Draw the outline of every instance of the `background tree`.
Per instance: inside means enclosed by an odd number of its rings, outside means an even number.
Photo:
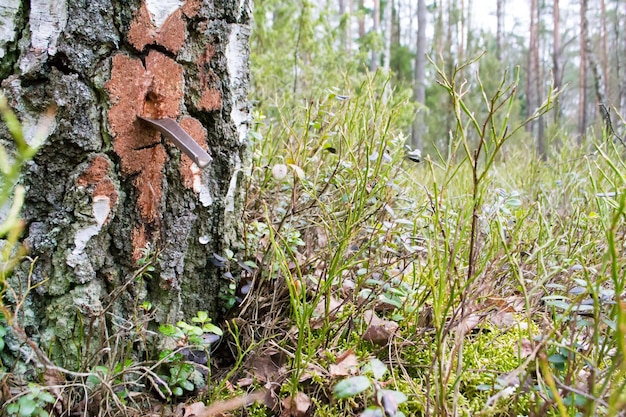
[[[29,133],[51,104],[57,107],[55,119],[43,146],[25,173],[24,181],[28,191],[23,214],[26,224],[25,238],[33,261],[24,261],[9,282],[12,289],[8,302],[21,303],[20,325],[57,363],[75,369],[98,347],[109,331],[131,319],[142,300],[152,303],[157,321],[171,323],[194,315],[199,309],[218,315],[220,295],[228,285],[221,256],[239,240],[237,225],[240,207],[239,183],[247,132],[248,37],[251,26],[248,1],[189,1],[166,5],[151,1],[127,2],[105,0],[85,2],[67,1],[16,2],[14,8],[4,9],[11,31],[2,41],[2,90]],[[213,158],[203,171],[153,128],[139,120],[138,116],[175,119]],[[149,280],[133,280],[133,273],[141,264],[152,263],[154,268]],[[26,282],[38,285],[36,291],[27,289]],[[8,132],[1,129],[0,135],[5,141]]]
[[[622,3],[618,2],[616,4],[616,25],[617,30],[616,43],[616,51],[620,51],[617,55],[618,59],[621,58],[618,62],[617,69],[618,69],[617,74],[620,96],[619,107],[622,114],[626,109],[626,59],[624,58],[626,55],[626,2]]]
[[[526,98],[526,118],[530,117],[533,113],[537,105],[539,99],[536,86],[539,75],[538,71],[539,67],[539,24],[537,19],[538,15],[538,0],[531,0],[530,4],[529,25],[529,39],[528,56],[526,70],[526,84],[525,88]],[[536,123],[530,123],[525,127],[531,133],[536,131]]]
[[[372,11],[372,18],[373,22],[372,31],[372,41],[371,50],[370,67],[370,71],[375,72],[379,65],[379,57],[380,29],[380,0],[374,0]]]
[[[425,79],[426,57],[426,9],[425,0],[418,0],[417,7],[417,29],[414,80],[414,99],[420,106],[424,106],[425,100]],[[426,109],[422,107],[418,109],[418,113],[414,121],[411,133],[411,149],[417,149],[422,147],[422,138],[424,131],[424,113]]]
[[[496,34],[496,56],[498,60],[502,60],[503,44],[504,19],[505,13],[504,9],[505,5],[505,0],[497,0],[496,9],[496,19],[497,23]]]
[[[587,37],[586,32],[588,29],[586,23],[586,13],[588,6],[588,0],[580,0],[580,30],[579,43],[580,51],[579,74],[579,81],[578,116],[578,139],[579,146],[583,142],[587,125],[587,62],[585,40]]]
[[[562,85],[561,60],[560,23],[560,11],[559,0],[553,0],[553,14],[552,12],[553,22],[552,26],[553,28],[552,63],[552,74],[554,82],[554,87],[556,90],[560,90]],[[558,97],[555,103],[554,116],[553,120],[556,125],[559,121],[561,112]]]

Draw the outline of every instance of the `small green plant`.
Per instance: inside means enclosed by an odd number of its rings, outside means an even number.
[[[6,411],[9,416],[30,417],[30,416],[43,417],[48,417],[49,413],[45,410],[47,406],[55,402],[55,398],[40,386],[32,383],[29,386],[29,391],[27,394],[20,396],[17,400],[6,407]]]
[[[160,353],[159,360],[163,365],[158,377],[164,382],[159,387],[162,393],[167,396],[182,396],[186,391],[191,392],[196,388],[195,379],[195,365],[187,361],[185,357],[192,357],[196,364],[209,362],[210,345],[218,340],[223,334],[222,330],[212,323],[206,312],[200,310],[192,320],[193,325],[181,320],[176,325],[166,324],[159,327],[160,333],[175,340],[178,347],[176,350],[166,350]]]
[[[175,325],[167,324],[159,326],[159,331],[164,335],[176,339],[179,345],[187,345],[205,347],[218,339],[214,336],[220,337],[224,334],[221,329],[212,323],[207,313],[203,311],[199,311],[196,316],[192,318],[193,326],[184,321],[180,321]]]
[[[191,364],[183,362],[183,358],[181,354],[176,354],[171,357],[172,361],[167,363],[172,366],[167,367],[168,376],[159,372],[160,379],[167,385],[168,389],[163,386],[159,386],[164,395],[168,395],[171,391],[171,395],[178,397],[183,396],[185,391],[192,392],[195,388],[194,383],[190,380],[194,370],[194,366]]]
[[[362,367],[362,374],[345,379],[336,384],[333,390],[333,396],[337,399],[342,399],[351,398],[368,391],[369,395],[367,397],[373,404],[369,406],[361,413],[360,417],[404,417],[404,413],[398,410],[398,406],[407,401],[406,395],[400,391],[384,389],[380,386],[383,379],[388,372],[386,365],[378,359],[374,358]]]

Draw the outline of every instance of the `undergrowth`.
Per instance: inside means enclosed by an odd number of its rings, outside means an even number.
[[[316,415],[549,415],[562,416],[621,415],[626,398],[623,354],[624,334],[623,273],[624,217],[624,150],[607,136],[591,141],[592,150],[579,149],[563,136],[561,148],[545,163],[522,141],[524,124],[550,111],[555,90],[529,120],[510,125],[517,89],[517,74],[505,74],[497,91],[485,91],[478,75],[469,84],[464,78],[474,61],[449,74],[439,71],[440,84],[452,98],[457,125],[450,135],[449,155],[428,155],[420,165],[404,158],[405,112],[411,111],[402,92],[383,98],[386,80],[379,72],[341,89],[316,89],[304,100],[267,103],[257,110],[246,212],[248,258],[260,267],[253,276],[253,290],[243,304],[240,317],[248,321],[247,340],[256,342],[257,354],[271,358],[275,366],[271,380],[282,387],[278,392],[290,416],[293,399],[302,393],[311,399]],[[365,382],[361,368],[376,357],[391,371],[381,381]],[[389,409],[384,396],[366,394],[377,385],[405,395],[406,400]],[[467,106],[466,96],[481,95],[485,112]],[[347,367],[346,357],[357,362]]]
[[[223,261],[233,264],[233,286],[223,293],[231,309],[226,320],[215,326],[204,312],[182,322],[161,325],[158,333],[150,330],[152,305],[138,300],[136,317],[118,322],[115,330],[78,371],[53,365],[31,340],[24,338],[42,369],[35,379],[3,374],[3,387],[12,387],[3,410],[10,415],[134,415],[148,409],[161,415],[409,416],[570,416],[623,415],[626,399],[624,272],[625,162],[621,145],[604,136],[593,142],[591,150],[575,149],[566,138],[548,161],[543,163],[520,138],[524,122],[512,126],[509,116],[516,98],[517,74],[505,74],[498,89],[486,92],[478,75],[469,85],[462,77],[472,66],[472,62],[448,74],[438,71],[440,85],[451,96],[457,124],[450,135],[449,154],[426,155],[420,164],[405,158],[404,141],[412,108],[408,94],[388,91],[388,78],[379,73],[345,78],[342,90],[322,85],[303,100],[266,98],[255,114],[243,217],[245,253],[225,253]],[[138,270],[128,283],[148,278],[159,253],[146,249]],[[20,336],[18,310],[0,325],[0,343],[9,325]],[[467,104],[466,96],[479,94],[487,111],[477,112]],[[532,118],[550,111],[552,94]],[[133,345],[140,344],[146,356],[137,358]],[[168,407],[155,406],[155,401],[172,405]]]
[[[449,73],[438,68],[438,82],[450,97],[456,122],[449,138],[448,153],[427,155],[420,164],[405,158],[406,133],[414,111],[409,94],[388,89],[389,78],[380,72],[330,78],[303,95],[261,92],[251,133],[251,158],[245,185],[246,203],[243,215],[245,253],[225,253],[222,261],[233,264],[233,286],[223,293],[231,309],[223,322],[214,325],[205,313],[149,331],[152,306],[138,301],[136,317],[118,322],[117,330],[78,371],[52,365],[30,340],[24,340],[46,370],[20,392],[10,392],[3,411],[18,415],[77,413],[83,415],[137,415],[154,397],[173,406],[152,411],[164,415],[407,416],[618,416],[626,406],[626,305],[623,300],[626,195],[624,149],[605,134],[590,142],[591,150],[576,148],[567,137],[560,138],[561,147],[545,162],[536,156],[522,131],[526,123],[550,111],[555,90],[529,120],[514,124],[518,74],[504,74],[498,88],[487,92],[477,70],[469,82],[465,79],[477,66],[473,60]],[[146,251],[141,267],[128,282],[146,278],[158,254]],[[19,320],[0,323],[0,344],[9,325],[19,335]],[[132,351],[137,343],[152,355],[138,359]],[[2,375],[3,386],[16,375]],[[211,346],[220,335],[223,339],[217,348]]]

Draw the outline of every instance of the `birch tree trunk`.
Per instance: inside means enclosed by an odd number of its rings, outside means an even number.
[[[561,57],[560,26],[560,7],[559,0],[553,0],[553,49],[552,53],[554,86],[555,90],[560,91],[562,84]],[[560,100],[557,98],[554,105],[554,123],[557,124],[560,119],[561,113]]]
[[[587,0],[580,0],[580,34],[579,41],[580,53],[579,76],[579,91],[578,114],[578,144],[581,145],[583,143],[586,131],[587,125],[587,61],[585,41],[587,28],[585,23],[586,21]]]
[[[102,338],[117,325],[123,325],[142,301],[152,302],[157,323],[174,323],[203,309],[213,316],[219,311],[218,296],[225,286],[223,265],[219,260],[227,248],[236,249],[239,234],[240,182],[249,117],[246,96],[248,80],[248,42],[251,16],[249,0],[125,1],[111,0],[5,1],[5,31],[0,43],[2,90],[29,133],[51,103],[59,108],[45,143],[23,176],[28,193],[23,214],[26,223],[25,242],[35,263],[23,262],[9,282],[19,299],[8,298],[9,304],[24,300],[20,326],[57,363],[74,370],[87,353],[80,338],[91,337],[90,347],[98,350]],[[212,156],[212,161],[204,171],[153,128],[139,120],[138,116],[173,119]],[[133,280],[133,274],[146,251],[158,253],[151,279]],[[37,288],[28,292],[25,286],[28,278]],[[0,130],[0,137],[5,141],[7,132]]]
[[[618,45],[618,55],[621,55],[619,62],[623,63],[621,67],[621,72],[619,72],[620,98],[620,105],[619,107],[622,114],[626,111],[626,82],[625,78],[626,70],[626,66],[624,57],[626,56],[626,3],[625,1],[622,5],[621,21],[622,25],[621,36],[617,39]],[[620,18],[620,14],[618,13],[616,18]]]
[[[391,51],[392,33],[392,10],[394,6],[393,0],[388,0],[385,5],[383,13],[384,35],[384,46],[383,67],[383,71],[388,74],[390,70]]]
[[[410,146],[411,150],[421,149],[423,145],[423,136],[425,131],[424,114],[426,110],[425,106],[425,79],[426,57],[426,15],[427,11],[425,3],[425,0],[418,0],[417,7],[417,25],[418,23],[417,33],[416,52],[413,89],[414,88],[414,100],[422,106],[418,111],[414,120],[411,132],[411,141]]]
[[[374,0],[374,5],[372,10],[372,14],[373,22],[372,32],[378,37],[380,33],[380,0]],[[373,46],[371,46],[371,54],[370,71],[374,72],[378,69],[379,65],[379,51],[378,38]]]

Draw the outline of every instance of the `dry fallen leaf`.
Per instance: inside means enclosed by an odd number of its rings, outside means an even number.
[[[489,316],[489,322],[491,323],[496,327],[500,329],[507,329],[511,327],[516,324],[515,316],[511,312],[507,311],[499,311]]]
[[[397,330],[399,326],[396,322],[387,320],[380,319],[375,313],[374,311],[368,310],[363,315],[365,322],[368,326],[363,336],[363,339],[379,345],[384,345],[389,342]]]
[[[354,375],[358,370],[358,360],[355,354],[351,351],[350,349],[337,358],[337,363],[329,366],[329,372],[331,377],[345,376]]]
[[[252,362],[253,363],[252,370],[252,376],[257,380],[265,383],[268,382],[274,382],[281,373],[281,368],[285,360],[284,356],[279,353],[274,353],[269,349],[256,355]]]
[[[206,407],[204,403],[200,402],[195,402],[195,403],[184,405],[182,415],[186,417],[194,417],[204,415],[202,414],[206,412]]]
[[[299,380],[301,383],[311,379],[317,376],[325,377],[327,374],[326,370],[319,365],[313,362],[309,362],[306,366],[306,368],[302,374]]]
[[[221,415],[238,409],[247,407],[257,401],[261,402],[269,406],[267,401],[268,396],[266,391],[256,391],[249,394],[242,395],[228,400],[216,401],[205,407],[201,402],[197,402],[184,407],[184,417],[216,417]]]
[[[472,330],[478,325],[481,320],[481,316],[477,314],[469,314],[463,318],[460,322],[457,327],[457,337],[462,338],[464,337]]]
[[[323,326],[326,316],[326,298],[322,297],[316,306],[311,319],[310,324],[312,329],[319,329]],[[328,320],[333,321],[336,317],[337,313],[340,312],[343,306],[341,302],[334,297],[332,295],[329,302]]]
[[[281,417],[305,417],[311,405],[311,401],[307,395],[301,392],[298,392],[295,397],[290,396],[282,400],[283,409],[281,413]]]
[[[50,393],[54,395],[58,401],[56,402],[55,407],[59,412],[62,409],[63,399],[62,393],[59,387],[62,387],[65,381],[64,377],[59,371],[48,369],[46,369],[43,376],[44,382]]]
[[[522,339],[521,343],[520,356],[523,359],[529,357],[533,352],[534,351],[533,346],[531,341],[527,339]]]
[[[246,387],[251,385],[254,383],[254,379],[250,377],[245,377],[247,378],[242,378],[237,381],[237,386],[241,388],[242,387]]]

